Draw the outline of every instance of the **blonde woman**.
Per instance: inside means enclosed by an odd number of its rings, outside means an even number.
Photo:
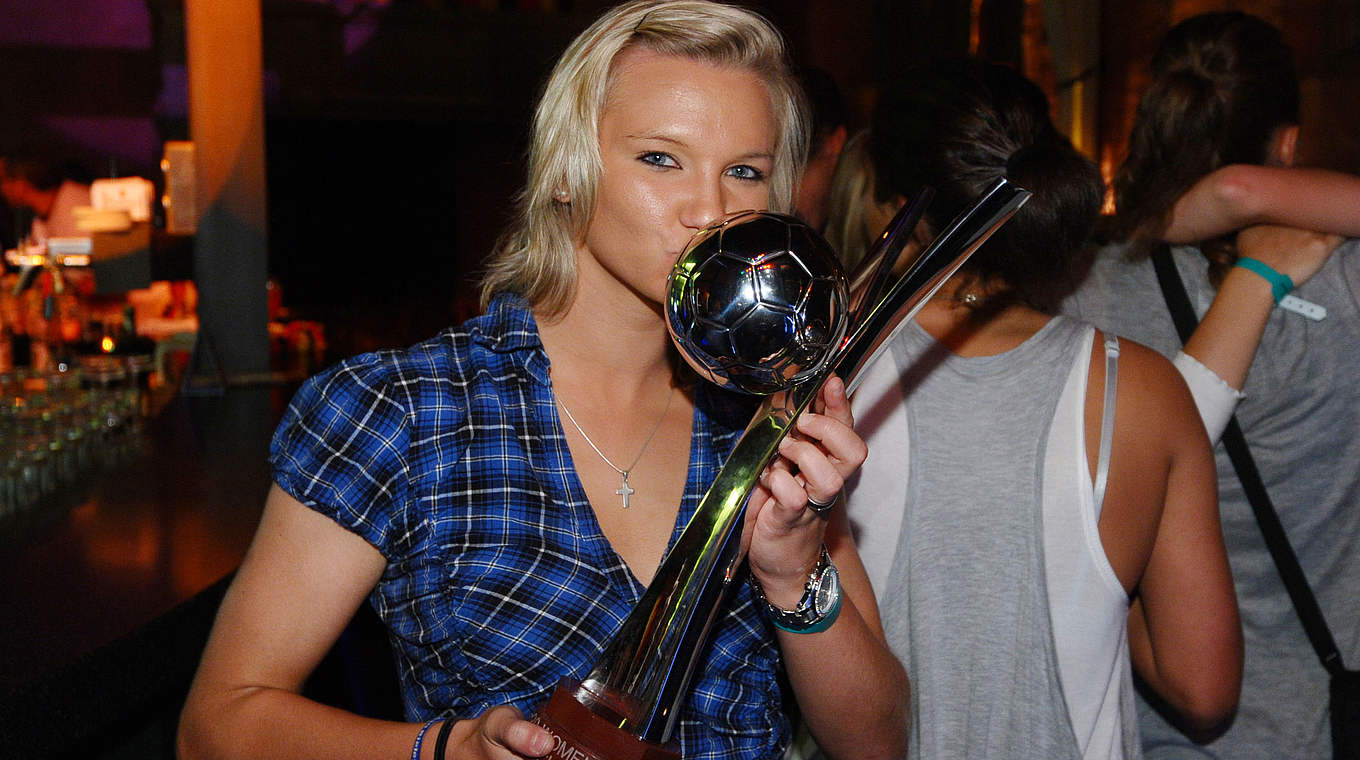
[[[879,207],[874,198],[874,176],[872,163],[868,152],[870,137],[868,129],[857,132],[846,142],[832,176],[828,198],[828,214],[825,231],[826,238],[836,252],[847,271],[853,271],[866,254],[873,241],[892,216],[875,213]]]
[[[750,404],[680,378],[661,315],[666,275],[694,232],[734,211],[752,208],[790,209],[806,143],[805,115],[776,30],[747,10],[699,0],[630,3],[609,11],[570,46],[552,73],[535,119],[529,170],[517,220],[492,258],[484,287],[487,313],[410,349],[357,357],[309,382],[297,395],[273,442],[275,480],[257,537],[222,606],[183,714],[179,744],[182,758],[435,758],[545,757],[552,743],[544,730],[526,720],[563,677],[581,677],[637,600],[750,416]],[[842,526],[807,505],[832,500],[865,456],[839,382],[824,388],[817,411],[806,414],[751,498],[748,521],[750,579],[728,596],[684,703],[675,737],[685,758],[773,758],[790,741],[780,677],[783,670],[817,739],[836,757],[896,757],[905,742],[906,677],[884,644],[864,572]],[[365,598],[389,627],[408,723],[369,720],[308,701],[297,691]],[[843,580],[839,613],[810,633],[775,629],[771,616],[797,606],[825,545]]]

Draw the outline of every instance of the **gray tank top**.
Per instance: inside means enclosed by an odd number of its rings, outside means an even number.
[[[911,675],[913,708],[911,758],[1078,758],[1079,754],[1061,688],[1044,575],[1042,508],[1042,471],[1050,422],[1087,326],[1059,316],[1019,347],[993,357],[956,357],[913,322],[893,346],[907,399],[911,445],[908,504],[883,606],[885,633]]]

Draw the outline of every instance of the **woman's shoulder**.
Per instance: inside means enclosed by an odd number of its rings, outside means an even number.
[[[1172,361],[1161,353],[1135,340],[1120,337],[1118,365],[1118,408],[1131,429],[1164,437],[1203,427],[1189,389],[1183,377]],[[1159,425],[1151,426],[1141,423],[1149,419],[1158,419]]]
[[[1127,379],[1138,386],[1149,385],[1163,382],[1172,377],[1180,377],[1172,362],[1159,352],[1138,341],[1126,338],[1119,338],[1119,365],[1121,380]]]
[[[306,381],[295,395],[273,437],[269,455],[276,482],[305,505],[332,516],[388,553],[389,527],[409,524],[415,517],[405,512],[413,489],[428,488],[464,456],[483,417],[497,415],[496,407],[514,403],[523,365],[529,363],[512,345],[533,347],[538,343],[496,332],[496,316],[486,314],[407,348],[375,351],[348,358]],[[529,319],[526,314],[501,314],[501,320]]]
[[[531,314],[515,302],[493,305],[492,311],[456,326],[447,328],[431,338],[401,349],[383,349],[350,357],[317,375],[306,383],[315,393],[325,396],[338,394],[355,401],[355,396],[401,404],[414,413],[429,403],[443,403],[454,398],[471,394],[478,383],[506,379],[531,370],[534,354],[541,354],[541,345]]]
[[[457,356],[457,338],[453,329],[442,331],[439,336],[403,349],[384,349],[349,357],[308,379],[294,397],[291,407],[296,412],[319,405],[340,405],[353,409],[369,409],[376,406],[399,407],[408,411],[416,411],[426,397],[442,395],[440,387],[451,385],[461,363]]]
[[[404,457],[414,442],[438,440],[449,452],[460,448],[449,443],[450,437],[467,438],[466,426],[479,411],[520,397],[519,388],[527,375],[537,373],[546,378],[546,361],[527,310],[509,308],[491,312],[406,348],[374,351],[345,359],[306,381],[294,395],[274,436],[274,452],[324,447],[360,445]]]

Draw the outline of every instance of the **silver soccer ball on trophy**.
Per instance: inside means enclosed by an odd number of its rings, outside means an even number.
[[[697,373],[718,385],[764,396],[817,375],[846,334],[850,318],[847,280],[832,250],[820,234],[796,218],[771,212],[741,212],[698,233],[679,259],[668,280],[667,327],[682,356]]]

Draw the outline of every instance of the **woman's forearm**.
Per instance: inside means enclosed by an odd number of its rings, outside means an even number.
[[[259,760],[269,758],[296,760],[352,760],[408,757],[420,725],[370,719],[317,703],[289,691],[259,687],[230,690],[196,683],[182,715],[177,744],[177,755],[183,760]],[[429,741],[422,756],[433,758]]]
[[[1204,177],[1178,199],[1170,215],[1163,239],[1175,243],[1191,243],[1211,239],[1257,224],[1273,224],[1360,238],[1360,176],[1322,169],[1242,165],[1225,166]]]
[[[909,728],[910,694],[907,677],[902,665],[864,620],[848,597],[835,624],[825,632],[814,634],[779,633],[790,680],[804,719],[821,749],[831,758],[899,758],[905,756]]]
[[[819,746],[832,758],[898,758],[906,756],[910,714],[910,690],[907,672],[885,641],[873,591],[850,534],[843,504],[835,506],[826,535],[826,544],[840,572],[844,605],[834,625],[824,632],[813,634],[778,633],[790,680],[804,718]]]
[[[1258,275],[1241,268],[1233,268],[1228,272],[1213,302],[1184,348],[1186,354],[1193,357],[1232,388],[1240,390],[1245,381],[1274,304],[1270,285]]]

